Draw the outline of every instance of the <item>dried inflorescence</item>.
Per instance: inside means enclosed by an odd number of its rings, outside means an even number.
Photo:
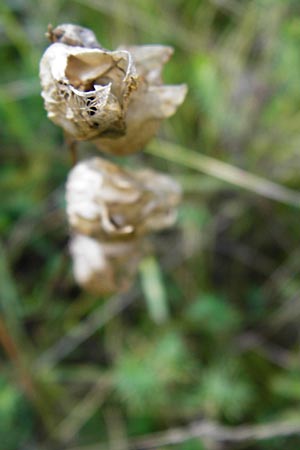
[[[187,90],[185,85],[164,85],[162,79],[162,68],[172,54],[172,48],[160,45],[121,47],[114,51],[103,49],[91,30],[71,24],[63,24],[53,29],[49,27],[48,36],[52,43],[43,55],[40,65],[40,76],[45,107],[51,120],[65,130],[69,141],[91,140],[99,149],[114,155],[130,154],[142,149],[156,132],[162,119],[171,116],[183,101]],[[70,249],[73,261],[73,270],[76,281],[87,290],[100,295],[127,290],[136,274],[147,234],[167,228],[174,224],[181,195],[180,187],[172,178],[152,170],[132,170],[124,169],[102,158],[95,158],[78,163],[70,172],[66,188],[67,213],[72,235]]]
[[[102,158],[94,158],[80,163],[73,168],[68,177],[66,198],[67,204],[67,213],[70,225],[77,232],[103,239],[125,239],[170,227],[176,222],[177,209],[181,196],[180,186],[169,176],[150,170],[126,170]]]
[[[101,158],[95,158],[78,163],[70,172],[67,183],[66,199],[68,220],[74,235],[72,239],[70,248],[73,259],[74,275],[78,283],[91,292],[99,294],[106,294],[126,289],[133,279],[137,271],[138,264],[143,253],[143,237],[150,232],[164,229],[174,224],[177,214],[177,207],[180,200],[181,194],[179,185],[168,176],[149,170],[143,170],[131,171],[123,169]]]
[[[126,130],[125,115],[131,93],[136,87],[137,79],[130,52],[122,51],[110,52],[99,49],[87,49],[58,42],[52,44],[46,51],[40,63],[40,74],[42,86],[42,94],[49,119],[60,126],[71,136],[77,140],[88,140],[103,135],[111,135],[116,136],[124,134]]]
[[[51,120],[62,128],[76,140],[94,140],[99,149],[114,154],[128,154],[142,149],[156,132],[162,119],[170,117],[184,100],[187,90],[185,85],[169,86],[162,84],[161,74],[162,68],[172,54],[171,47],[156,45],[133,47],[121,47],[115,51],[109,51],[102,48],[91,31],[81,27],[69,24],[64,24],[48,32],[52,43],[45,52],[40,62],[40,76],[45,107]]]

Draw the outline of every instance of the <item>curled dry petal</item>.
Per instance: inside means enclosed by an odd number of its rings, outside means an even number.
[[[79,234],[75,234],[72,238],[70,245],[70,250],[73,262],[73,271],[76,282],[88,291],[95,294],[102,295],[125,291],[129,288],[137,272],[138,265],[141,257],[140,245],[138,240],[133,239],[126,242],[115,242],[105,243],[93,238]]]
[[[125,50],[129,52],[132,56],[136,69],[139,75],[149,84],[158,85],[162,84],[162,73],[163,65],[167,63],[173,53],[173,48],[168,46],[158,45],[145,45],[141,46],[120,46],[117,50]]]
[[[136,89],[137,77],[130,53],[124,50],[112,52],[98,48],[86,48],[68,45],[62,42],[54,42],[45,52],[40,63],[40,76],[45,107],[48,113],[48,117],[55,123],[63,128],[69,135],[78,140],[87,140],[102,136],[119,136],[125,133],[126,129],[125,116],[131,93]]]
[[[142,149],[156,133],[162,120],[173,115],[184,100],[187,92],[187,87],[185,84],[177,85],[163,85],[161,75],[163,66],[169,59],[173,52],[171,47],[156,45],[147,45],[143,46],[120,47],[129,51],[132,56],[137,72],[140,77],[140,81],[137,89],[132,95],[128,107],[126,118],[126,132],[123,136],[119,136],[114,138],[104,136],[95,140],[95,143],[100,150],[117,155],[124,155],[132,153]]]
[[[71,226],[76,232],[111,240],[117,239],[122,240],[170,227],[174,224],[177,216],[177,208],[181,195],[180,187],[171,177],[151,170],[139,170],[133,171],[125,170],[101,158],[93,158],[93,159],[81,162],[74,167],[68,176],[66,197],[68,218]]]
[[[176,112],[177,108],[183,101],[186,95],[187,90],[186,85],[181,85],[171,86],[164,85],[160,86],[150,86],[142,90],[140,89],[132,95],[132,99],[128,107],[126,119],[126,133],[122,136],[113,138],[107,137],[103,137],[93,141],[100,150],[116,155],[126,155],[140,150],[154,137],[158,130],[162,120],[171,116]]]

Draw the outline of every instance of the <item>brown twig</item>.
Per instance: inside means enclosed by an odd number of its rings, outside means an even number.
[[[7,328],[3,318],[0,315],[0,346],[2,346],[7,356],[17,370],[20,382],[21,385],[28,398],[32,400],[34,396],[34,387],[32,382],[31,377],[26,368],[23,361],[16,343]]]
[[[0,342],[5,352],[11,361],[12,360],[16,360],[17,358],[18,353],[17,348],[15,343],[8,332],[7,328],[2,317],[0,315]]]
[[[34,378],[21,350],[18,345],[18,343],[11,334],[5,322],[4,317],[0,316],[0,348],[2,347],[12,365],[13,371],[17,377],[18,383],[24,394],[36,409],[42,419],[43,425],[46,432],[50,432],[53,423],[52,412],[48,410],[45,400],[37,388]]]
[[[70,153],[71,165],[74,166],[76,165],[77,161],[77,142],[73,137],[66,133],[64,133],[65,139],[65,141]]]
[[[138,293],[137,289],[133,289],[127,293],[113,296],[103,305],[101,305],[75,327],[70,330],[71,331],[57,341],[54,345],[44,352],[36,361],[34,365],[36,369],[46,368],[49,369],[54,367],[57,363],[68,355],[83,342],[104,326],[107,322],[129,306],[136,298]]]

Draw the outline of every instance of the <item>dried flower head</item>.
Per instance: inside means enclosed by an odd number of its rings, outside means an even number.
[[[163,66],[171,56],[172,48],[158,45],[122,48],[110,52],[101,47],[91,30],[71,24],[63,24],[48,32],[52,44],[45,52],[40,63],[40,76],[45,107],[51,120],[62,128],[76,140],[94,140],[99,149],[114,154],[128,154],[140,150],[155,134],[162,119],[170,117],[184,100],[187,89],[185,85],[167,86],[162,84],[161,73]]]
[[[73,261],[73,271],[76,282],[88,291],[94,294],[103,295],[110,294],[127,290],[132,283],[136,274],[141,255],[140,245],[138,241],[134,239],[126,242],[118,242],[105,243],[84,235],[79,234],[75,234],[72,238],[70,245],[70,250]]]
[[[98,48],[87,48],[77,45],[69,45],[63,42],[69,39],[61,37],[61,41],[54,42],[45,52],[40,63],[40,76],[45,107],[51,120],[62,128],[76,140],[87,140],[102,136],[118,136],[124,134],[126,130],[125,116],[130,95],[136,89],[137,77],[130,53],[125,50],[112,52]]]
[[[68,219],[71,226],[75,231],[80,233],[112,240],[117,239],[125,240],[134,236],[140,235],[172,226],[176,220],[177,208],[181,195],[180,187],[173,179],[166,175],[150,170],[141,170],[131,171],[120,168],[114,164],[101,158],[95,158],[79,163],[73,168],[68,177],[66,198]]]

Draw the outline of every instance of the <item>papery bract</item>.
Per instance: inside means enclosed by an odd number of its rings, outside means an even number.
[[[163,85],[161,73],[164,65],[169,59],[173,52],[171,47],[156,45],[145,45],[143,46],[120,47],[124,50],[125,49],[132,55],[133,61],[140,79],[137,89],[132,95],[128,107],[126,118],[126,131],[123,136],[112,138],[105,136],[95,140],[95,143],[100,150],[117,155],[124,155],[132,153],[142,149],[158,131],[161,121],[173,115],[184,100],[187,92],[187,87],[185,84],[177,85]]]
[[[48,32],[52,44],[45,52],[40,63],[40,76],[45,107],[51,120],[63,128],[69,137],[75,140],[92,140],[100,150],[116,155],[125,155],[141,150],[156,133],[162,120],[173,115],[186,96],[187,89],[186,85],[164,85],[162,79],[162,68],[173,53],[172,47],[156,45],[120,47],[114,52],[102,48],[91,30],[71,24],[63,24]]]
[[[55,42],[47,48],[40,62],[40,77],[45,108],[47,110],[49,119],[64,129],[66,133],[76,140],[88,140],[101,136],[119,136],[125,134],[126,130],[125,116],[131,94],[136,88],[138,78],[129,52],[123,50],[112,52],[96,48],[92,49]]]
[[[177,209],[181,196],[181,191],[177,182],[168,176],[149,169],[145,170],[129,170],[123,169],[110,162],[100,158],[94,158],[79,163],[71,171],[68,178],[66,192],[67,213],[70,225],[76,232],[108,239],[127,239],[128,236],[139,235],[167,228],[174,224],[177,216]]]

